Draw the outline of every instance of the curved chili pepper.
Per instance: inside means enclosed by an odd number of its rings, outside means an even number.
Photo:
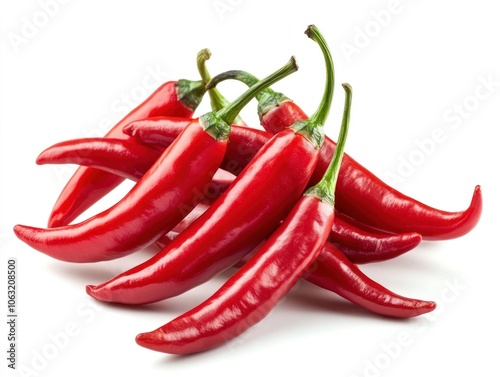
[[[183,354],[202,351],[216,346],[237,336],[265,317],[301,276],[305,269],[314,261],[327,237],[333,221],[333,210],[329,205],[311,196],[304,196],[293,208],[282,224],[259,250],[257,254],[247,263],[211,297],[197,307],[167,324],[152,332],[138,335],[135,341],[141,346],[162,352]],[[301,237],[297,241],[296,236]]]
[[[183,79],[176,81],[170,81],[163,84],[144,101],[130,112],[114,126],[110,130],[104,137],[126,139],[130,137],[121,131],[124,126],[135,120],[158,116],[166,116],[191,117],[198,106],[206,90],[204,81],[192,81]],[[48,227],[57,227],[69,224],[92,205],[120,184],[124,179],[108,172],[86,167],[79,167],[64,187],[51,212],[48,222]],[[203,50],[198,54],[197,63],[201,68],[210,55]]]
[[[334,190],[347,134],[351,96],[350,86],[343,84],[346,91],[346,102],[338,147],[324,178],[301,197],[280,225],[259,249],[256,254],[209,298],[198,306],[152,332],[139,334],[136,338],[137,344],[150,349],[166,353],[183,354],[198,352],[216,347],[236,337],[266,317],[276,305],[290,290],[319,254],[333,225],[334,215]]]
[[[264,87],[273,83],[295,71],[297,67],[293,58],[286,66],[250,88],[231,105],[217,112],[212,111],[193,121],[188,125],[155,163],[122,200],[107,210],[81,223],[58,228],[40,229],[17,225],[14,230],[17,236],[34,248],[60,260],[74,262],[91,262],[114,259],[138,250],[150,244],[181,221],[199,202],[199,192],[203,192],[217,170],[224,156],[230,131],[230,124],[241,109]]]
[[[90,139],[77,139],[56,144],[43,151],[37,159],[37,163],[65,163],[80,164],[102,169],[127,178],[136,180],[142,176],[157,158],[159,152],[142,144],[118,139],[88,138]],[[353,219],[347,220],[346,216],[337,211],[330,241],[343,251],[353,263],[369,263],[394,258],[416,247],[423,238],[417,233],[407,233],[389,234],[382,232],[374,232],[374,229],[358,222],[353,225]],[[232,126],[229,142],[224,159],[220,167],[236,176],[272,135],[264,131],[236,126]],[[156,144],[161,148],[171,144],[190,120],[182,118],[160,117],[133,122],[124,128],[124,132],[139,138],[141,143]],[[210,202],[226,189],[229,182],[212,181],[209,193],[214,193],[204,202]]]
[[[316,259],[303,274],[302,278],[320,287],[330,291],[367,310],[380,315],[397,318],[410,318],[430,312],[436,308],[436,303],[402,296],[391,291],[369,278],[358,268],[340,248],[327,241]],[[258,250],[254,250],[237,263],[235,267],[241,267],[253,257]],[[168,243],[175,239],[177,233],[171,232],[163,238],[162,242]],[[335,211],[335,216],[339,213]]]
[[[102,169],[127,178],[137,180],[149,169],[159,152],[137,143],[116,139],[77,139],[56,144],[46,149],[37,159],[37,163],[67,163],[80,164]],[[375,231],[371,228],[347,218],[344,214],[336,211],[334,224],[329,240],[348,256],[349,260],[356,263],[370,263],[394,258],[416,247],[423,238],[417,233],[389,234]],[[233,126],[225,156],[221,167],[236,174],[248,163],[249,156],[253,156],[264,143],[269,134],[262,131]],[[154,143],[160,146],[168,146],[179,134],[188,120],[168,118],[153,118],[136,122],[126,127],[130,134],[139,137],[143,143]],[[207,188],[201,200],[206,203],[212,203],[231,183],[233,179],[214,179]],[[156,243],[165,246],[164,242],[159,239]],[[194,220],[196,212],[190,218]]]
[[[335,213],[335,219],[328,239],[332,246],[337,248],[348,258],[350,262],[360,264],[378,262],[394,258],[401,255],[410,250],[414,249],[421,241],[421,235],[414,233],[393,234],[375,233],[359,228],[354,225],[342,220],[343,214],[336,210]],[[168,244],[200,216],[209,208],[208,202],[196,206],[187,217],[172,230],[175,234],[168,233],[160,238],[155,242],[160,248],[164,248]],[[241,260],[246,260],[248,255]],[[222,186],[219,191],[223,192]]]
[[[180,234],[177,238],[149,260],[97,286],[87,286],[87,293],[100,300],[132,304],[150,303],[178,295],[210,279],[233,265],[262,241],[278,226],[302,194],[315,166],[322,140],[320,136],[322,132],[323,124],[330,110],[333,88],[333,63],[324,39],[315,35],[313,39],[320,45],[325,61],[327,76],[323,97],[318,109],[309,120],[295,123],[290,127],[272,137],[259,151],[252,160],[236,178],[230,188],[215,201],[206,212]]]
[[[94,262],[118,258],[143,248],[153,242],[167,230],[172,229],[197,203],[197,193],[202,192],[210,181],[224,155],[226,142],[224,138],[216,139],[203,130],[203,123],[197,120],[192,122],[163,154],[151,168],[121,201],[108,209],[80,223],[56,228],[42,229],[18,225],[14,229],[17,236],[28,245],[54,258],[69,262]]]
[[[405,195],[386,184],[367,169],[346,154],[342,164],[339,181],[337,187],[337,209],[349,216],[372,227],[388,232],[396,233],[417,232],[426,240],[441,240],[454,238],[462,236],[469,232],[478,223],[482,210],[482,198],[480,186],[476,186],[470,205],[466,210],[457,212],[450,212],[433,208]],[[290,118],[297,119],[306,119],[307,115],[292,101],[281,93],[278,93],[269,88],[257,95],[259,103],[259,115],[262,126],[269,132],[274,133],[286,128]],[[319,160],[311,180],[310,186],[318,182],[326,169],[336,147],[336,143],[326,136],[325,141],[321,151]],[[257,79],[245,71],[229,71],[213,78],[210,88],[227,79],[237,79],[251,86]]]
[[[336,211],[335,219],[332,230],[329,237],[329,241],[342,251],[351,262],[359,264],[377,262],[394,258],[406,252],[415,248],[422,241],[422,236],[418,233],[413,232],[407,233],[397,233],[393,234],[379,233],[363,229],[345,220],[345,216],[340,211]]]
[[[346,255],[329,242],[326,242],[320,254],[314,263],[304,274],[303,278],[316,285],[335,293],[357,305],[377,314],[392,317],[407,318],[417,316],[435,310],[436,304],[431,301],[425,301],[409,298],[396,294],[372,280],[359,270],[357,266],[350,261]]]
[[[156,117],[134,122],[124,127],[124,132],[131,136],[138,138],[139,142],[128,140],[105,138],[88,138],[69,140],[55,144],[44,150],[37,158],[37,164],[59,164],[72,163],[102,169],[129,179],[135,180],[141,177],[157,159],[163,149],[171,144],[192,119],[171,117]],[[220,168],[235,175],[239,174],[272,135],[264,131],[233,125],[229,139],[226,153],[222,162]]]
[[[80,139],[69,140],[54,144],[43,151],[36,159],[36,163],[40,165],[47,164],[76,164],[102,170],[135,181],[139,180],[158,159],[163,151],[138,143],[133,140],[129,140],[109,138],[84,138]],[[186,120],[183,130],[193,120]]]
[[[122,182],[123,178],[103,171],[85,167],[79,167],[63,189],[52,210],[48,223],[48,227],[56,227],[68,224],[92,205]],[[115,125],[104,137],[126,139],[128,136],[122,132],[123,126],[134,120],[159,115],[172,115],[188,117],[192,115],[204,92],[204,88],[201,82],[181,81],[169,81],[161,86],[142,103]],[[182,93],[188,94],[188,99],[197,97],[197,101],[189,101],[191,108],[184,103],[185,98]]]
[[[137,182],[153,165],[161,155],[160,151],[135,142],[120,139],[102,138],[85,138],[65,141],[53,145],[42,152],[37,159],[37,164],[77,164],[103,170]],[[213,179],[204,189],[199,198],[202,202],[210,203],[229,187],[233,180],[233,175],[218,169]]]
[[[225,156],[220,168],[237,176],[252,159],[262,147],[273,135],[258,129],[233,125]],[[168,146],[177,136],[184,127],[182,121],[175,118],[163,117],[157,117],[132,122],[124,127],[124,132],[131,136],[139,138],[141,143],[150,144],[156,144],[162,146]]]
[[[305,138],[289,129],[278,134],[269,141],[235,180],[229,189],[214,202],[211,207],[164,249],[147,261],[98,286],[87,286],[87,293],[100,300],[132,304],[140,304],[153,302],[177,295],[210,279],[217,274],[230,267],[265,238],[284,217],[305,187],[315,164],[318,150]]]

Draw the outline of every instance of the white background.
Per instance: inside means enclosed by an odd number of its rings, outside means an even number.
[[[189,376],[213,373],[222,376],[239,375],[392,376],[491,375],[497,368],[499,327],[495,302],[498,298],[498,235],[499,191],[495,130],[499,125],[500,84],[499,15],[493,1],[329,1],[270,1],[229,0],[181,1],[37,1],[1,2],[0,212],[1,280],[6,293],[6,259],[18,258],[18,334],[17,367],[24,366],[34,376],[117,376],[122,375]],[[330,44],[336,67],[336,94],[326,133],[336,139],[344,97],[339,83],[350,82],[354,91],[348,153],[385,180],[399,174],[399,180],[390,182],[399,190],[437,208],[453,211],[467,208],[475,184],[482,184],[485,208],[479,225],[467,236],[451,241],[422,243],[417,249],[395,260],[361,267],[368,275],[399,294],[438,301],[436,312],[417,319],[401,321],[378,317],[303,281],[265,320],[238,339],[215,350],[188,357],[172,357],[141,348],[134,343],[135,334],[154,329],[205,299],[229,276],[229,272],[180,297],[146,307],[133,309],[99,304],[85,294],[84,285],[101,282],[149,257],[148,250],[117,261],[88,265],[72,265],[52,260],[16,240],[11,228],[17,223],[43,227],[55,200],[74,167],[36,166],[35,157],[47,146],[66,139],[103,134],[107,121],[113,124],[125,115],[125,98],[129,96],[136,105],[149,91],[143,85],[144,80],[198,79],[195,62],[196,52],[209,47],[213,54],[208,66],[213,75],[229,69],[245,69],[262,77],[284,64],[292,54],[297,57],[301,70],[274,87],[295,100],[307,113],[313,113],[323,90],[324,68],[319,48],[302,33],[311,22],[318,26]],[[128,182],[85,215],[107,208],[131,187]],[[440,130],[443,136],[424,156],[417,145]],[[6,366],[7,326],[0,333],[2,373],[10,372]],[[224,83],[219,89],[232,99],[244,89],[240,83]],[[257,125],[254,102],[242,113],[249,122]],[[208,101],[202,102],[198,114],[208,111]],[[493,82],[488,91],[482,82]],[[457,116],[458,105],[466,110]]]

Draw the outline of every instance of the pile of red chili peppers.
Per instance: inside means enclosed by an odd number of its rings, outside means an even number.
[[[183,354],[208,350],[234,338],[265,317],[301,277],[377,314],[393,317],[407,318],[433,311],[436,303],[401,296],[376,283],[360,271],[356,264],[382,261],[396,257],[414,248],[423,240],[443,240],[459,237],[469,232],[478,223],[482,208],[481,187],[476,187],[469,208],[459,212],[449,212],[430,207],[395,190],[343,152],[349,124],[352,89],[344,83],[345,101],[341,128],[337,142],[324,135],[323,127],[329,114],[334,92],[334,65],[325,39],[313,24],[304,33],[320,47],[325,62],[326,74],[324,93],[316,111],[310,117],[285,95],[271,90],[271,85],[297,70],[295,58],[262,80],[245,71],[228,71],[211,78],[205,64],[210,57],[210,50],[201,50],[196,59],[201,80],[182,80],[166,82],[126,116],[104,137],[63,141],[44,150],[37,159],[38,164],[76,164],[80,165],[63,190],[54,206],[46,229],[16,225],[14,231],[20,239],[35,249],[61,261],[72,262],[97,262],[119,258],[156,243],[161,249],[149,259],[105,282],[87,286],[87,293],[98,300],[133,305],[152,303],[182,294],[234,266],[237,272],[212,295],[196,307],[153,331],[137,335],[136,342],[141,346],[166,353]],[[115,205],[81,222],[72,223],[77,217],[121,183],[125,178],[136,181],[131,190]],[[226,79],[239,80],[248,86],[248,90],[230,104],[215,87]],[[257,100],[261,129],[249,126],[237,115],[253,97]],[[213,110],[196,118],[195,111],[207,92]]]

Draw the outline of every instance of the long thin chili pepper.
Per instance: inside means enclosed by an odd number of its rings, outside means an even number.
[[[333,224],[334,216],[334,192],[348,129],[351,98],[351,89],[345,83],[346,101],[338,147],[324,178],[301,197],[281,224],[248,262],[244,265],[208,299],[194,308],[152,332],[139,334],[135,340],[141,346],[157,351],[176,354],[195,353],[216,347],[236,337],[266,317],[281,299],[285,296],[320,253]]]
[[[210,112],[192,121],[163,153],[155,163],[122,200],[107,210],[81,223],[58,228],[41,229],[17,225],[14,229],[17,236],[34,248],[60,260],[72,262],[93,262],[118,258],[140,249],[150,244],[181,221],[201,201],[198,193],[204,191],[218,168],[224,156],[230,132],[230,125],[238,113],[255,95],[258,91],[297,70],[296,61],[292,58],[288,64],[265,79],[250,88],[229,106],[217,112]]]
[[[158,116],[166,116],[191,117],[198,106],[206,90],[204,81],[181,80],[169,81],[163,84],[138,106],[129,113],[108,131],[105,137],[126,139],[130,137],[122,132],[124,126],[135,120]],[[48,227],[57,227],[69,224],[92,205],[120,184],[124,179],[104,171],[82,166],[78,168],[61,192],[50,214],[48,222]],[[202,66],[209,57],[203,50],[198,54],[198,66]]]
[[[149,168],[156,159],[159,152],[141,144],[117,139],[84,139],[62,142],[48,148],[40,154],[37,163],[64,163],[81,164],[105,170],[133,180],[139,179]],[[356,263],[370,263],[394,258],[416,247],[423,237],[417,233],[407,233],[389,234],[377,231],[358,222],[353,223],[353,219],[346,220],[348,217],[336,210],[335,220],[329,239],[348,256],[349,260]],[[233,125],[225,157],[220,167],[237,175],[250,159],[261,147],[269,134]],[[132,134],[141,138],[141,142],[157,143],[159,147],[169,146],[185,126],[183,121],[172,121],[172,118],[157,118],[135,122],[129,127]],[[232,180],[214,179],[202,194],[204,203],[211,203],[226,190]],[[194,221],[200,213],[195,211],[189,218]],[[166,245],[161,239],[155,243]]]
[[[427,313],[435,309],[436,305],[433,301],[424,301],[405,297],[394,293],[368,277],[337,248],[329,242],[326,242],[320,254],[314,263],[304,274],[303,278],[316,285],[335,293],[357,305],[377,314],[392,317],[407,318],[416,316]]]
[[[330,110],[333,91],[333,64],[330,53],[322,36],[315,30],[310,37],[319,44],[325,60],[327,78],[323,97],[317,110],[309,120],[295,123],[290,127],[271,138],[259,151],[252,160],[236,178],[228,190],[203,214],[164,249],[145,262],[97,286],[87,286],[87,293],[100,300],[132,304],[150,303],[178,295],[210,279],[233,265],[262,241],[276,228],[300,197],[314,169],[322,142],[321,136],[324,122]]]
[[[390,233],[377,231],[373,228],[359,222],[347,221],[347,216],[337,211],[330,239],[333,243],[345,253],[353,263],[370,263],[394,258],[415,248],[422,241],[422,236],[415,232]],[[241,129],[233,125],[232,132],[225,159],[220,167],[236,175],[247,164],[247,160],[258,150],[260,143],[271,134],[253,129]],[[169,118],[158,117],[134,122],[127,126],[123,131],[140,138],[143,143],[151,143],[161,145],[168,145],[175,136],[176,130]],[[258,132],[256,142],[253,132]]]
[[[322,288],[337,294],[358,306],[379,315],[397,318],[409,318],[421,315],[434,310],[436,306],[435,302],[406,297],[393,292],[366,276],[349,258],[340,248],[327,241],[316,259],[303,274],[302,278]],[[249,261],[258,250],[253,250],[234,266],[239,268]],[[163,243],[170,243],[179,234],[171,232],[161,239]],[[335,211],[335,216],[339,213]]]
[[[383,233],[370,231],[366,229],[361,228],[354,224],[344,220],[345,216],[340,211],[336,210],[336,217],[329,237],[329,241],[342,251],[350,261],[357,264],[379,262],[397,257],[413,249],[420,244],[422,237],[419,233],[412,232],[406,233]]]
[[[139,139],[139,141],[108,138],[87,138],[70,140],[54,144],[40,153],[36,160],[37,164],[62,164],[69,163],[90,166],[94,164],[100,164],[102,169],[111,172],[115,169],[117,174],[123,177],[126,172],[129,176],[125,177],[132,179],[141,177],[158,157],[163,149],[171,144],[188,124],[192,122],[193,119],[172,117],[155,117],[133,122],[123,128],[125,133]],[[273,136],[269,133],[257,129],[233,125],[228,144],[221,168],[235,175],[239,174],[266,142]]]
[[[347,215],[359,221],[381,230],[395,233],[416,232],[421,234],[424,240],[441,240],[454,238],[462,236],[474,228],[479,220],[482,210],[482,198],[480,186],[476,186],[470,205],[466,210],[458,212],[450,212],[433,208],[405,195],[386,184],[367,169],[346,154],[342,164],[337,190],[337,208]],[[276,92],[269,88],[259,94],[257,98],[259,102],[259,113],[261,124],[268,132],[275,133],[285,129],[289,123],[289,119],[306,119],[307,115],[292,101],[281,93]],[[318,182],[327,167],[337,144],[329,138],[325,136],[325,142],[320,154],[320,158],[310,183],[312,185]],[[228,71],[212,78],[211,87],[226,79],[236,79],[250,85],[258,79],[245,71]]]
[[[84,138],[80,139],[69,140],[57,143],[45,149],[36,159],[36,163],[40,165],[47,164],[75,164],[102,170],[122,177],[136,181],[140,179],[153,165],[160,156],[165,148],[156,149],[137,142],[133,140],[129,140],[109,138]],[[183,129],[193,120],[186,119]]]
[[[349,258],[340,248],[327,241],[324,245],[319,255],[303,274],[302,278],[322,288],[330,291],[367,310],[380,315],[397,318],[409,318],[421,315],[434,310],[436,306],[435,302],[406,297],[395,293],[366,276]],[[169,245],[187,226],[183,221],[178,227],[158,240],[157,244]],[[244,258],[236,263],[235,267],[242,267],[256,254],[260,247],[257,245],[256,249],[244,256]],[[209,207],[202,207],[198,208],[200,212]]]
[[[58,143],[48,148],[40,154],[36,161],[40,164],[53,163],[65,163],[80,164],[106,170],[130,179],[138,179],[146,172],[159,155],[159,151],[141,144],[156,144],[161,148],[170,145],[191,120],[181,118],[159,117],[133,122],[125,127],[124,131],[135,137],[139,137],[141,143],[137,143],[116,139],[105,139],[101,138],[79,139]],[[346,221],[346,216],[337,211],[331,235],[330,240],[348,256],[350,261],[357,263],[367,263],[394,258],[416,247],[420,242],[422,238],[418,233],[405,233],[389,234],[381,232],[376,232],[360,223],[353,224],[352,220]],[[266,132],[237,126],[233,126],[225,156],[221,166],[225,170],[237,175],[272,135]],[[212,181],[209,193],[221,193],[225,190],[227,182]],[[212,194],[208,201],[216,197]]]
[[[65,141],[53,145],[42,152],[37,159],[37,164],[74,164],[86,166],[102,170],[137,182],[153,165],[161,155],[160,151],[135,142],[120,139],[102,138],[86,138]],[[210,203],[229,187],[233,179],[233,175],[219,169],[214,176],[213,180],[205,187],[204,192],[200,192],[200,200],[206,203]]]
[[[189,311],[151,332],[138,334],[135,341],[141,346],[160,352],[175,354],[186,354],[204,351],[218,346],[238,336],[265,318],[282,298],[286,295],[301,276],[317,275],[316,280],[329,288],[335,283],[334,289],[343,296],[375,312],[386,315],[407,317],[410,311],[413,315],[423,314],[434,309],[435,303],[408,299],[396,295],[358,273],[353,268],[349,270],[335,269],[334,274],[326,275],[325,270],[332,266],[337,267],[341,265],[351,267],[341,252],[334,253],[329,246],[327,256],[331,257],[327,264],[318,274],[318,267],[310,268],[316,258],[324,260],[325,256],[321,254],[334,219],[334,191],[343,152],[348,127],[351,91],[349,86],[343,85],[347,93],[346,103],[339,142],[332,161],[323,178],[319,183],[307,191],[290,212],[283,222],[252,258],[211,296],[205,301]],[[321,276],[327,283],[320,281]],[[334,258],[340,253],[340,258]]]
[[[373,233],[342,220],[343,214],[336,210],[335,215],[334,223],[328,239],[331,245],[342,252],[348,259],[352,263],[360,264],[378,262],[383,261],[397,257],[415,248],[421,242],[421,236],[417,233],[388,234],[380,233]],[[180,223],[170,232],[160,238],[155,242],[159,247],[164,248],[168,244],[209,208],[209,204],[200,204]],[[241,260],[247,260],[248,254]],[[223,188],[220,188],[220,192],[223,192]],[[220,182],[221,187],[224,182]]]
[[[253,128],[238,126],[233,125],[225,157],[221,164],[221,168],[237,176],[252,159],[262,147],[273,135],[267,132]],[[124,127],[124,132],[131,136],[139,138],[140,142],[147,144],[157,144],[161,146],[168,146],[177,136],[184,126],[182,121],[175,118],[163,117],[158,117],[135,121]]]

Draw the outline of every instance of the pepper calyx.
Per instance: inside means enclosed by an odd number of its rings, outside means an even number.
[[[299,134],[306,138],[310,142],[311,142],[316,149],[320,149],[323,144],[325,136],[324,133],[324,127],[316,122],[309,119],[307,120],[297,121],[288,128],[292,129],[296,134]]]
[[[231,130],[231,126],[215,112],[210,112],[200,116],[199,121],[200,126],[211,136],[218,141],[228,141]]]
[[[177,81],[176,88],[177,98],[179,102],[180,102],[189,109],[193,111],[199,106],[206,91],[204,83],[201,81],[194,81],[185,79],[181,79]]]
[[[266,89],[268,90],[264,90],[256,96],[258,103],[258,115],[260,120],[272,109],[279,106],[283,103],[291,100],[282,93],[276,92],[270,89]]]

